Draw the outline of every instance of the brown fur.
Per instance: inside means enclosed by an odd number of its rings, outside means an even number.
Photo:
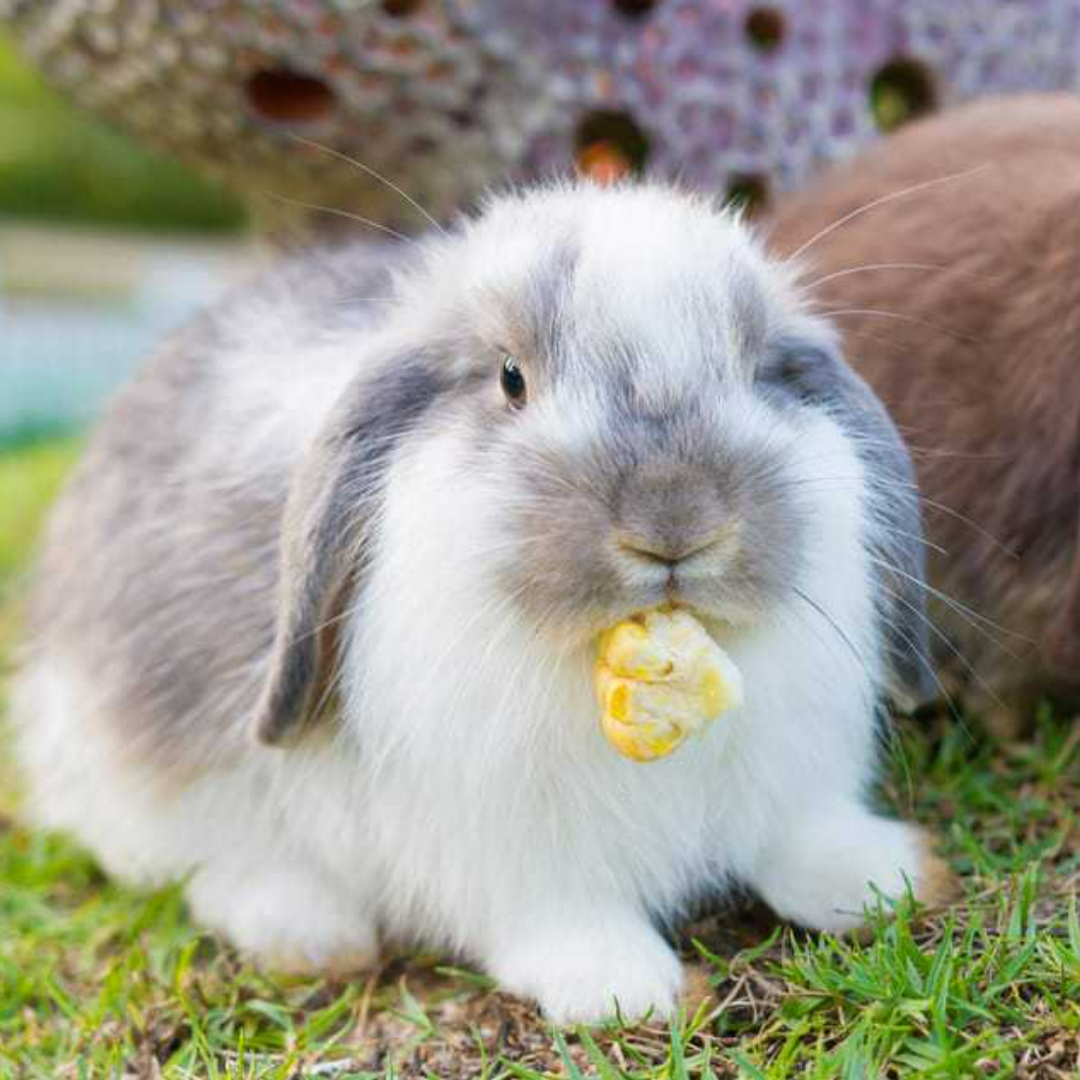
[[[684,964],[683,968],[685,980],[684,988],[680,998],[680,1005],[687,1018],[694,1018],[703,1005],[711,1009],[717,1004],[711,978],[716,972],[702,961],[694,960]]]
[[[1080,565],[1077,555],[1080,501],[1080,99],[1063,94],[985,101],[912,126],[780,206],[768,227],[774,251],[789,255],[835,221],[884,196],[896,196],[844,223],[805,250],[809,281],[868,264],[905,263],[940,268],[872,270],[848,273],[813,289],[823,309],[888,312],[836,315],[849,359],[883,399],[912,446],[922,487],[928,538],[948,553],[929,551],[930,583],[1002,627],[978,626],[942,602],[930,604],[938,628],[935,651],[943,679],[961,682],[973,706],[1000,728],[1012,728],[1042,692],[1070,699],[1080,690]]]
[[[947,862],[936,853],[933,836],[925,831],[922,835],[922,856],[917,880],[912,885],[915,897],[924,906],[931,909],[943,908],[959,900],[963,894],[959,878]]]

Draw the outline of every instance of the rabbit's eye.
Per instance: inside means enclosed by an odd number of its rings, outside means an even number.
[[[526,381],[520,368],[514,359],[506,353],[503,358],[500,374],[500,384],[510,406],[515,409],[520,409],[525,405],[527,393]]]

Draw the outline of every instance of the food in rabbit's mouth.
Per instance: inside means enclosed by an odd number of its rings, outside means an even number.
[[[693,615],[681,609],[656,608],[615,625],[601,635],[594,679],[601,708],[601,728],[606,738],[617,751],[635,762],[649,762],[668,755],[692,734],[700,733],[723,713],[743,704],[742,676],[735,664]]]

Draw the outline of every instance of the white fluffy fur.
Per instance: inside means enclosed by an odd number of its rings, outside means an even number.
[[[627,1014],[673,1009],[681,983],[680,965],[653,921],[673,922],[703,888],[745,881],[782,915],[812,927],[842,932],[858,924],[875,887],[893,896],[918,875],[918,842],[912,828],[878,818],[865,805],[875,760],[873,711],[882,665],[869,584],[866,496],[859,459],[836,425],[821,417],[799,435],[806,480],[824,461],[842,482],[808,487],[815,530],[801,584],[844,628],[858,656],[805,607],[778,610],[737,632],[718,624],[714,630],[745,676],[746,705],[671,757],[645,767],[617,756],[601,737],[590,678],[593,655],[588,640],[545,636],[497,594],[483,573],[485,550],[494,544],[492,486],[462,466],[464,432],[404,445],[394,459],[373,571],[350,623],[343,679],[344,721],[338,734],[288,752],[252,746],[244,761],[174,790],[120,766],[101,732],[108,722],[95,714],[94,678],[75,655],[46,655],[21,682],[22,748],[38,820],[75,832],[121,877],[160,881],[191,874],[187,891],[195,916],[271,962],[310,967],[338,966],[374,956],[381,938],[444,947],[480,963],[509,990],[536,997],[554,1021],[596,1020],[618,1006]],[[615,291],[603,289],[604,279],[651,251],[669,280],[673,304],[688,260],[720,261],[733,274],[762,273],[760,258],[729,224],[730,251],[707,250],[695,218],[668,195],[643,197],[636,228],[610,222],[582,196],[572,213],[591,219],[582,245],[605,317],[623,319],[661,347],[680,353],[678,321],[657,315],[632,275]],[[268,332],[260,358],[269,374],[245,399],[268,419],[258,431],[266,459],[295,461],[339,393],[349,354],[328,344],[323,377],[297,390],[287,341],[276,354]],[[459,276],[511,274],[525,257],[513,247],[540,241],[497,221],[517,212],[511,203],[470,249]],[[777,438],[776,418],[747,399],[737,421],[760,438]],[[776,274],[773,307],[796,308]]]

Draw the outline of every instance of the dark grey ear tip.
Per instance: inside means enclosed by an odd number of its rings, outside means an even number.
[[[941,695],[941,686],[934,670],[929,661],[921,662],[915,688],[918,698],[916,708],[930,703]]]
[[[305,726],[308,681],[307,676],[295,669],[304,665],[294,665],[271,680],[254,712],[249,729],[252,740],[257,745],[275,747],[289,747],[299,742]]]
[[[938,683],[933,670],[925,661],[904,658],[896,664],[897,671],[888,690],[888,696],[896,709],[903,714],[912,714],[937,700],[940,694]]]
[[[280,716],[268,710],[259,710],[249,728],[250,739],[253,744],[259,747],[284,749],[295,745],[299,740],[300,725],[290,718]]]

